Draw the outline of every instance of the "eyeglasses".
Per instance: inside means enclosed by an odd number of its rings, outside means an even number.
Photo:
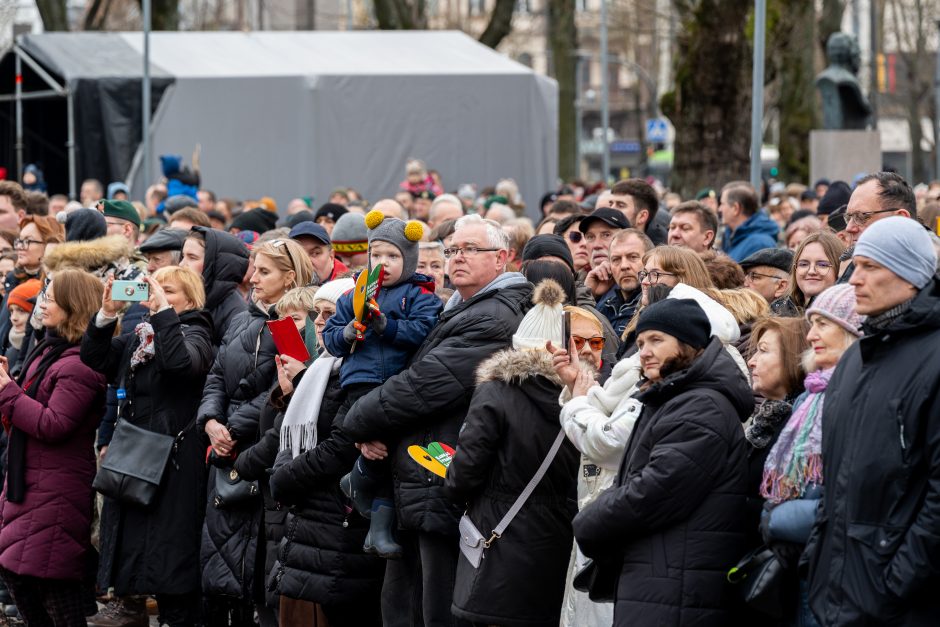
[[[663,272],[654,270],[649,272],[644,270],[637,273],[638,280],[642,283],[649,277],[649,284],[657,284],[663,276],[677,277],[677,274]]]
[[[492,252],[500,250],[499,248],[484,248],[473,246],[468,246],[464,247],[453,247],[444,249],[444,254],[445,258],[450,259],[455,257],[462,253],[466,257],[476,256],[479,252]]]
[[[581,232],[577,231],[571,231],[567,233],[567,237],[570,242],[576,244],[581,242],[584,236]]]
[[[858,226],[864,226],[871,220],[873,215],[884,213],[889,213],[899,211],[895,208],[885,209],[876,211],[868,212],[849,213],[843,214],[847,224],[854,222]]]
[[[14,248],[25,249],[34,244],[42,244],[46,243],[40,240],[22,239],[18,238],[14,240]]]
[[[754,271],[750,271],[745,274],[746,279],[753,282],[757,281],[757,277],[765,278],[777,281],[782,280],[782,277],[779,277],[756,272]]]
[[[803,272],[808,272],[813,266],[818,274],[823,275],[827,275],[832,268],[832,264],[827,261],[819,261],[813,262],[806,260],[801,260],[796,264],[797,269]]]
[[[575,344],[575,348],[579,351],[583,348],[586,342],[590,346],[591,350],[598,351],[603,350],[605,343],[605,338],[602,336],[598,336],[587,338],[575,335],[570,336]]]

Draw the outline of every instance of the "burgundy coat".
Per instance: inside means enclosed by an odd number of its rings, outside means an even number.
[[[68,348],[49,368],[37,391],[35,399],[29,398],[14,381],[0,391],[0,413],[26,434],[25,465],[25,495],[22,503],[8,503],[6,484],[0,497],[0,566],[17,574],[50,579],[79,579],[83,576],[86,551],[90,548],[93,496],[92,484],[96,471],[94,436],[104,410],[106,378],[82,364],[79,355],[79,346]],[[33,360],[25,381],[29,380],[40,359]]]

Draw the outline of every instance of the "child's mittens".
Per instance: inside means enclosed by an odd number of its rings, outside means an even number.
[[[352,344],[356,342],[358,335],[357,330],[355,326],[355,321],[350,321],[345,327],[343,331],[343,338],[347,343]]]
[[[387,327],[387,318],[385,314],[377,311],[373,312],[371,325],[374,332],[378,335],[382,335]]]

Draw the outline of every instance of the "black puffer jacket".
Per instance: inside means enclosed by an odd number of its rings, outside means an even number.
[[[207,379],[198,413],[199,430],[204,432],[206,422],[213,418],[226,425],[239,453],[252,446],[258,439],[260,412],[268,397],[268,392],[276,378],[274,357],[276,349],[266,324],[270,317],[257,306],[252,306],[249,310],[237,315],[231,324]],[[214,474],[220,471],[210,467],[208,477],[206,518],[201,547],[203,590],[205,594],[236,597],[247,603],[251,600],[262,506],[260,500],[223,509],[214,508]],[[275,316],[272,306],[270,316]]]
[[[192,229],[202,233],[205,239],[205,252],[202,276],[206,293],[206,308],[212,317],[215,328],[213,339],[214,346],[220,345],[230,324],[238,314],[246,310],[249,305],[236,290],[247,272],[249,260],[247,249],[242,241],[227,233],[214,229],[196,226]]]
[[[917,295],[908,310],[882,330],[864,326],[866,335],[843,354],[827,389],[823,414],[823,473],[825,484],[821,512],[806,552],[810,557],[810,604],[823,625],[859,625],[926,626],[940,623],[940,472],[940,279],[935,279]]]
[[[384,570],[384,560],[363,553],[362,549],[369,526],[368,521],[351,510],[349,501],[339,488],[339,479],[348,472],[359,453],[349,439],[334,439],[340,432],[334,418],[345,398],[337,369],[329,378],[321,405],[317,427],[318,443],[314,450],[306,452],[278,470],[270,479],[273,496],[286,505],[291,505],[285,537],[280,546],[277,561],[268,588],[287,597],[315,602],[329,608],[353,603],[378,605]]]
[[[263,524],[260,531],[258,552],[256,562],[257,569],[253,586],[257,596],[260,600],[266,577],[273,569],[279,543],[283,537],[287,514],[287,510],[273,498],[270,491],[268,470],[273,466],[278,452],[280,426],[283,419],[284,400],[279,385],[276,383],[269,395],[269,400],[261,409],[259,421],[259,441],[239,455],[235,461],[234,468],[245,481],[258,481],[263,503]],[[272,594],[264,594],[264,601],[270,607],[277,607],[277,596]]]
[[[130,367],[131,356],[140,344],[133,333],[112,337],[116,322],[99,329],[92,320],[82,340],[81,359],[88,366],[105,375],[111,383],[126,390],[128,399],[122,403],[121,416],[130,423],[151,431],[174,436],[189,427],[165,472],[154,503],[148,508],[136,507],[105,498],[100,527],[101,556],[98,581],[103,590],[113,585],[118,594],[185,594],[200,590],[198,550],[205,506],[205,436],[197,431],[193,424],[206,375],[212,362],[211,321],[204,311],[188,311],[179,316],[171,309],[153,314],[149,319],[154,331],[155,357],[132,371]]]
[[[467,514],[481,533],[488,537],[538,470],[560,432],[560,381],[551,366],[551,358],[546,352],[506,350],[497,354],[480,366],[477,385],[453,460],[446,474],[445,489],[458,503],[467,505]],[[558,626],[572,539],[571,521],[577,511],[576,492],[577,468],[580,455],[567,438],[539,484],[499,539],[488,549],[478,570],[462,557],[458,561],[453,607],[454,616],[478,624],[496,624],[508,627]]]
[[[716,337],[688,369],[677,372],[636,396],[645,405],[623,457],[617,484],[574,518],[575,535],[584,554],[599,560],[620,553],[621,566],[616,595],[615,625],[636,627],[666,625],[727,626],[735,623],[730,611],[734,603],[726,583],[726,572],[742,556],[745,543],[747,472],[747,447],[741,425],[753,409],[753,395],[743,374]]]
[[[453,445],[465,418],[475,386],[475,371],[482,361],[510,345],[512,336],[529,306],[532,286],[520,276],[505,275],[505,287],[481,293],[443,312],[439,321],[413,358],[408,369],[388,379],[383,385],[362,398],[347,413],[343,428],[354,441],[365,442],[374,440],[399,441],[390,457],[393,465],[399,525],[405,529],[457,536],[457,523],[463,511],[442,492],[443,478],[429,476],[407,453],[408,446],[415,444],[423,446],[435,441]]]

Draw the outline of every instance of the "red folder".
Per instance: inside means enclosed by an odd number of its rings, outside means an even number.
[[[299,332],[292,318],[288,317],[273,321],[268,321],[267,324],[271,333],[279,355],[287,355],[296,359],[302,362],[306,362],[310,357],[309,353]]]

